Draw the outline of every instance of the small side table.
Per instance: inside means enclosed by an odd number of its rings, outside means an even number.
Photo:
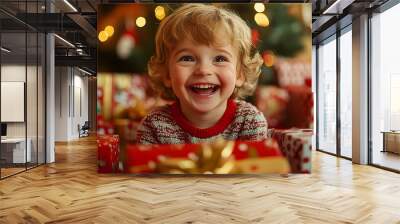
[[[400,131],[384,131],[380,133],[383,133],[383,151],[381,152],[390,152],[398,154],[400,154]]]
[[[31,148],[32,142],[30,138],[24,139],[26,138],[8,138],[0,140],[3,148],[2,149],[2,153],[4,149],[4,151],[7,156],[1,159],[5,159],[7,163],[22,163],[31,162]],[[25,145],[27,141],[27,146],[25,150]],[[9,156],[11,157],[9,158],[5,158]]]

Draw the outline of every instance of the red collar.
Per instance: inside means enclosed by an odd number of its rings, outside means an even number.
[[[191,135],[195,137],[202,138],[206,138],[214,136],[224,131],[232,121],[235,116],[237,105],[233,100],[229,99],[227,103],[227,107],[223,115],[216,124],[211,127],[202,129],[196,127],[191,124],[186,118],[183,114],[180,109],[179,102],[175,102],[171,107],[171,112],[172,116],[178,125],[185,131]]]

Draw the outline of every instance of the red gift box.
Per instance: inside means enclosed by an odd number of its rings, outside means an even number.
[[[310,88],[303,86],[288,86],[286,88],[289,94],[289,101],[287,109],[287,116],[286,127],[289,128],[295,127],[298,128],[310,128],[313,120],[313,112],[312,108],[313,104],[313,96]]]
[[[114,127],[112,123],[105,121],[102,115],[97,115],[97,131],[98,135],[110,135],[114,134]]]
[[[97,137],[98,151],[98,172],[101,173],[105,173],[118,172],[119,164],[119,157],[120,153],[119,144],[119,136],[117,135],[98,135]]]
[[[259,110],[263,113],[265,117],[268,122],[268,128],[277,128],[284,127],[286,118],[286,109],[288,106],[289,98],[289,94],[285,89],[273,86],[258,86],[256,92],[256,105]]]
[[[196,161],[198,154],[195,154],[205,145],[199,144],[173,144],[169,145],[128,145],[126,151],[125,172],[130,173],[151,173],[156,172],[157,163],[158,164],[168,159],[173,159],[177,158]],[[283,156],[276,141],[272,139],[267,139],[269,140],[255,142],[243,141],[235,141],[234,144],[231,156],[237,162],[236,164],[242,168],[249,165],[242,163],[239,162],[251,159],[269,158],[273,159],[275,158],[282,159]],[[250,168],[245,170],[250,170],[255,171],[259,168],[255,165]]]

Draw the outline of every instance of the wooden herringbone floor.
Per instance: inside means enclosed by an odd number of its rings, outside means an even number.
[[[197,176],[182,177],[172,176],[160,176],[144,177],[120,175],[100,175],[96,173],[96,146],[94,138],[87,138],[68,144],[58,144],[56,150],[57,163],[40,167],[4,180],[0,182],[0,223],[173,223],[374,223],[400,223],[400,175],[367,166],[352,165],[351,162],[318,152],[313,152],[313,173],[309,175],[292,175],[287,178],[278,175],[250,176],[205,177]]]

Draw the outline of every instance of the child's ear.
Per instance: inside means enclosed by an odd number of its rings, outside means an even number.
[[[169,74],[165,74],[164,76],[163,74],[163,82],[166,87],[171,88],[172,84],[171,86],[171,80]]]
[[[236,87],[240,87],[244,84],[245,80],[245,77],[242,71],[241,70],[238,74],[235,85]]]

